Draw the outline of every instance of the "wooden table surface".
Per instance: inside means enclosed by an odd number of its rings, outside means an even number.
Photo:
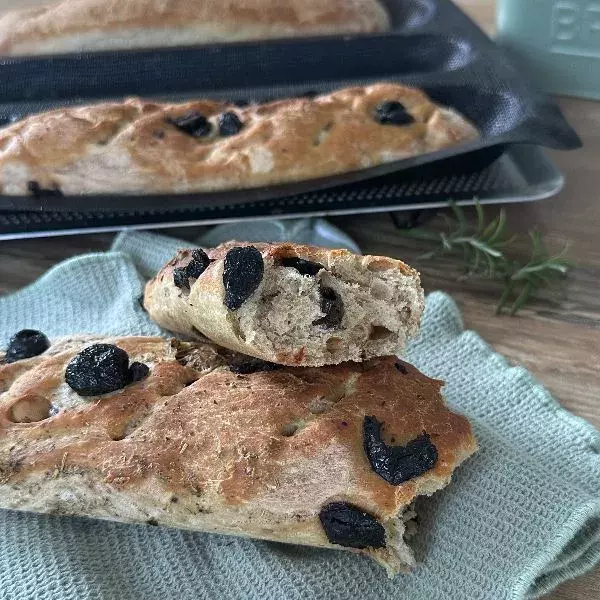
[[[498,286],[484,282],[458,281],[460,272],[452,261],[440,260],[419,264],[426,290],[442,289],[452,294],[461,307],[467,327],[475,329],[497,350],[514,362],[525,365],[545,384],[566,407],[600,427],[600,203],[598,199],[600,188],[600,103],[574,99],[560,99],[567,116],[583,138],[585,146],[583,150],[567,153],[553,153],[553,158],[567,176],[567,187],[555,198],[537,203],[508,206],[509,224],[518,233],[536,227],[544,234],[551,247],[558,248],[568,241],[571,245],[570,255],[577,263],[562,288],[552,294],[545,294],[515,318],[493,316],[494,302],[498,296]],[[59,261],[79,253],[107,248],[113,235],[83,235],[39,240],[0,242],[0,294],[10,293],[29,283]],[[414,262],[423,249],[399,235],[387,214],[330,219],[357,240],[365,252],[390,255]],[[565,585],[546,598],[554,600],[597,600],[600,596],[600,568]],[[458,0],[460,4],[490,33],[494,27],[494,0]],[[40,0],[0,0],[0,11],[10,8],[40,4]],[[173,230],[168,233],[191,239],[200,232],[196,229]]]

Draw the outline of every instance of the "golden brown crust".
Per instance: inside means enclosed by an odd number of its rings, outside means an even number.
[[[0,396],[0,506],[129,520],[141,509],[170,525],[325,546],[329,545],[317,519],[320,508],[329,501],[346,501],[361,507],[384,522],[394,519],[418,494],[430,494],[447,484],[455,468],[477,448],[467,419],[448,411],[439,392],[443,382],[430,379],[405,362],[399,370],[393,357],[316,369],[287,368],[241,376],[231,372],[227,364],[234,356],[208,343],[186,344],[155,338],[124,338],[105,340],[127,350],[132,360],[145,360],[152,367],[149,377],[116,393],[88,398],[36,423],[14,423],[15,406],[50,403],[65,406],[64,367],[88,342],[75,343],[65,350],[0,367],[4,392]],[[364,416],[373,416],[383,423],[387,443],[404,444],[427,431],[438,452],[434,469],[400,486],[391,486],[372,470],[364,452],[362,429]],[[85,489],[105,498],[104,505],[110,504],[112,496],[127,498],[130,504],[115,513],[104,512],[86,498]],[[197,516],[182,517],[171,510],[198,505]],[[164,498],[177,498],[178,506],[156,512]],[[36,499],[26,485],[35,481]],[[249,517],[263,515],[260,526]],[[238,524],[232,532],[231,518]]]
[[[0,19],[0,54],[41,54],[71,51],[195,44],[211,42],[312,35],[374,32],[389,29],[389,19],[383,7],[375,0],[332,0],[326,3],[316,0],[236,0],[225,2],[217,0],[93,0],[65,0],[47,6],[12,12]]]
[[[475,128],[461,116],[435,105],[421,91],[390,83],[382,83],[365,87],[348,88],[313,99],[289,99],[241,108],[215,101],[201,100],[180,105],[160,105],[136,99],[121,103],[62,109],[28,118],[0,131],[0,193],[11,195],[28,194],[28,182],[35,181],[41,188],[62,190],[63,194],[192,192],[250,188],[306,180],[348,172],[442,149],[478,137]],[[373,117],[376,106],[387,100],[401,102],[415,119],[414,123],[405,126],[381,125]],[[181,131],[168,121],[198,111],[213,123],[211,136],[198,139]],[[238,134],[228,137],[217,136],[216,118],[225,111],[235,112],[245,125]]]
[[[192,249],[181,249],[145,287],[144,306],[153,320],[163,328],[173,332],[195,337],[200,334],[229,349],[269,361],[292,366],[318,366],[403,352],[406,338],[416,334],[424,306],[424,298],[418,272],[399,260],[386,257],[357,255],[345,249],[328,249],[292,243],[255,243],[231,241],[206,251],[212,262],[198,280],[192,280],[190,290],[180,289],[174,284],[174,271],[187,266],[192,258]],[[256,336],[246,336],[240,325],[240,313],[227,310],[224,303],[223,262],[229,250],[237,246],[253,246],[262,253],[266,274],[283,258],[296,257],[322,264],[326,271],[347,281],[353,286],[358,286],[364,273],[399,273],[406,284],[405,301],[411,316],[394,346],[382,345],[383,351],[374,345],[367,349],[360,343],[359,354],[353,353],[353,347],[339,348],[333,356],[323,351],[326,340],[312,351],[308,341],[298,336],[293,339],[295,345],[277,349]],[[259,288],[252,298],[259,303],[268,303],[270,294]],[[404,306],[399,303],[385,308],[387,312],[402,311]],[[309,332],[319,340],[323,334],[318,327]],[[378,319],[365,309],[362,320]],[[333,336],[341,341],[341,331],[336,331]],[[374,291],[369,287],[368,295]],[[346,330],[356,328],[354,324]],[[255,323],[254,332],[259,327]]]

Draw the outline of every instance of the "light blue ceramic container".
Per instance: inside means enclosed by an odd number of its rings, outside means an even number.
[[[498,42],[509,49],[519,63],[526,69],[537,84],[548,92],[600,99],[600,0],[498,0]]]

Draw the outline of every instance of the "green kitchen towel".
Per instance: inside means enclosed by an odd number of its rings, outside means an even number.
[[[0,598],[14,600],[170,600],[246,600],[329,599],[340,600],[495,600],[533,598],[550,591],[558,584],[593,567],[600,560],[600,436],[592,426],[561,408],[545,389],[523,368],[512,367],[475,333],[464,330],[456,304],[442,292],[429,294],[421,333],[408,349],[408,359],[429,375],[446,380],[447,403],[470,418],[482,449],[458,470],[451,485],[439,494],[419,501],[420,530],[414,544],[420,565],[410,574],[388,579],[383,569],[369,559],[340,551],[316,549],[146,526],[0,511]],[[183,243],[146,232],[120,235],[112,252],[76,257],[57,266],[30,287],[0,300],[0,344],[5,345],[11,333],[23,328],[38,328],[52,336],[82,332],[105,334],[159,334],[159,329],[149,321],[139,304],[145,276],[154,272]]]

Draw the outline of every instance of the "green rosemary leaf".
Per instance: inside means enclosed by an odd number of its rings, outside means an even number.
[[[524,286],[520,294],[515,301],[512,306],[510,310],[510,316],[514,316],[518,311],[526,305],[530,298],[532,290],[532,286],[530,282],[527,282]]]
[[[505,235],[507,222],[506,213],[504,209],[501,209],[497,218],[497,224],[495,229],[493,233],[487,243],[493,244],[497,242],[503,240]]]
[[[415,229],[403,232],[406,236],[438,246],[419,257],[424,260],[433,258],[440,255],[456,256],[462,263],[465,275],[461,278],[479,276],[503,282],[502,292],[495,311],[499,314],[508,307],[511,315],[515,314],[526,305],[537,291],[557,278],[565,275],[572,265],[567,259],[568,244],[557,255],[551,256],[544,245],[541,233],[537,229],[529,232],[531,247],[529,259],[525,262],[509,259],[506,254],[507,249],[513,245],[519,236],[507,237],[507,217],[504,208],[486,226],[484,209],[477,203],[475,207],[475,224],[471,225],[463,209],[455,203],[451,202],[452,215],[442,214],[447,231],[438,232],[421,229]]]
[[[494,249],[484,242],[476,239],[472,239],[468,241],[468,243],[482,252],[492,257],[499,259],[503,258],[503,253],[498,250]]]
[[[481,236],[485,228],[485,216],[483,208],[480,203],[476,203],[475,207],[477,216],[477,235]]]

